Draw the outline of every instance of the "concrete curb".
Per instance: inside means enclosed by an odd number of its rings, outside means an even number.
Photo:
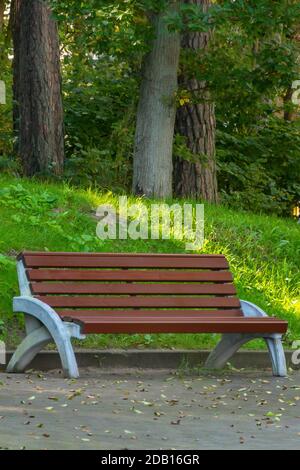
[[[177,351],[164,350],[80,350],[75,351],[79,367],[96,367],[106,369],[134,368],[147,369],[164,369],[197,368],[202,367],[210,351],[176,350]],[[270,357],[267,351],[252,351],[242,350],[235,354],[230,362],[232,366],[238,369],[271,369]],[[30,367],[35,370],[46,371],[61,368],[60,358],[56,351],[43,351],[36,356]],[[291,367],[291,361],[292,351],[286,351],[286,355],[288,367]],[[8,363],[13,353],[9,351],[6,357]],[[5,370],[5,366],[0,366],[0,370]]]

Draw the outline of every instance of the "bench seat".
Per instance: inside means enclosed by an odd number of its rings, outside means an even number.
[[[18,272],[21,296],[14,299],[14,310],[25,314],[27,336],[16,352],[8,368],[9,371],[20,371],[46,342],[54,339],[60,352],[65,373],[70,376],[79,375],[70,337],[81,338],[86,334],[123,333],[218,333],[223,334],[223,339],[208,361],[209,366],[220,366],[244,343],[258,337],[264,338],[269,347],[275,375],[286,375],[286,367],[280,338],[287,330],[287,321],[269,317],[255,305],[238,299],[227,260],[224,255],[148,254],[69,253],[24,252],[18,256]]]
[[[135,333],[235,333],[286,333],[286,322],[271,318],[247,318],[215,314],[191,313],[187,312],[183,315],[181,312],[171,311],[165,314],[159,313],[140,312],[130,313],[128,311],[121,314],[116,314],[116,312],[97,312],[93,313],[80,311],[59,312],[60,317],[65,321],[72,321],[80,325],[81,331],[85,334],[98,333],[124,333],[128,334]]]

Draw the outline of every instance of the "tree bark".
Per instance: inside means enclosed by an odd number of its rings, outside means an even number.
[[[5,7],[6,1],[4,0],[0,0],[0,32],[2,31],[4,23],[4,19]]]
[[[175,132],[185,138],[188,149],[196,156],[193,162],[185,160],[179,158],[175,158],[174,170],[174,190],[176,195],[180,197],[188,197],[205,200],[214,203],[218,202],[215,138],[216,127],[215,114],[215,108],[214,104],[211,100],[210,94],[205,82],[197,80],[190,72],[183,69],[180,74],[179,81],[180,86],[189,92],[191,96],[195,98],[195,104],[193,101],[178,108],[176,118]],[[211,37],[211,32],[190,32],[183,35],[182,42],[182,46],[183,50],[191,50],[200,53],[207,48]],[[208,9],[210,4],[210,0],[184,0],[185,3],[196,4],[201,5],[204,9]],[[200,98],[200,102],[196,102]]]
[[[11,21],[13,33],[14,51],[14,126],[17,133],[17,149],[22,163],[24,174],[30,176],[37,174],[47,175],[51,174],[60,175],[63,169],[64,157],[63,112],[61,86],[59,45],[57,24],[52,17],[50,8],[44,0],[13,0],[11,10],[12,17]]]
[[[287,90],[283,98],[284,110],[284,120],[287,121],[292,122],[296,117],[296,113],[294,109],[293,108],[292,99],[294,91],[294,90],[291,85]]]
[[[150,15],[154,30],[155,36],[151,51],[144,59],[142,70],[142,81],[138,108],[135,140],[134,159],[133,192],[138,195],[144,195],[148,197],[165,198],[172,196],[172,154],[176,108],[177,75],[180,50],[180,34],[169,32],[164,20],[165,12]],[[167,10],[176,8],[177,2],[171,1]]]
[[[11,4],[10,17],[10,29],[12,34],[13,40],[14,51],[13,66],[13,127],[15,136],[16,138],[15,151],[18,155],[19,153],[19,94],[20,96],[19,89],[20,82],[19,78],[20,70],[19,71],[20,57],[20,5],[22,0],[12,0]]]

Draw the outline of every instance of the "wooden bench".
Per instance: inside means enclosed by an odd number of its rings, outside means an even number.
[[[264,338],[268,345],[275,376],[286,376],[286,362],[281,340],[287,329],[287,322],[269,317],[255,305],[238,299],[226,258],[221,255],[203,255],[68,253],[24,252],[18,256],[18,275],[21,296],[13,299],[13,311],[25,314],[26,336],[9,363],[8,372],[23,372],[38,352],[51,341],[56,343],[65,375],[71,377],[78,377],[78,369],[70,338],[83,339],[86,334],[97,333],[223,333],[222,339],[207,361],[208,368],[222,368],[234,353],[245,343],[255,338]]]

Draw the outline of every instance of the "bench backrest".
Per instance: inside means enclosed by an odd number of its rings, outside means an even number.
[[[63,253],[32,252],[25,252],[18,256],[23,265],[30,288],[31,294],[59,311],[66,309],[91,309],[116,311],[121,310],[155,309],[157,311],[177,310],[182,314],[184,310],[192,311],[202,309],[204,315],[241,316],[240,304],[226,258],[222,255],[154,254]]]

